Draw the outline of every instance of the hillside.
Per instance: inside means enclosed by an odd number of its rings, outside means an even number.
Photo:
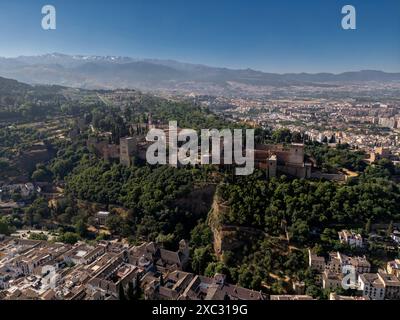
[[[23,121],[35,119],[44,119],[49,116],[56,115],[61,115],[63,106],[65,108],[72,107],[76,109],[80,107],[92,105],[97,103],[102,104],[95,92],[79,89],[70,88],[56,85],[31,85],[14,80],[0,77],[0,121]]]

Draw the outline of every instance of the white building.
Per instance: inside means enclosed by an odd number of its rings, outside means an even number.
[[[379,279],[383,282],[385,289],[385,299],[392,300],[399,300],[400,298],[400,282],[398,278],[394,275],[388,274],[382,271],[379,271],[378,274]]]
[[[96,217],[97,223],[100,225],[105,225],[107,220],[110,215],[110,212],[104,211],[99,211],[98,213],[97,211]]]
[[[359,234],[357,234],[352,231],[347,230],[343,230],[337,234],[339,234],[339,239],[341,243],[346,244],[352,247],[362,247],[363,245],[363,240],[361,235]]]
[[[360,274],[358,280],[359,290],[362,291],[363,296],[367,296],[368,297],[372,300],[384,300],[385,296],[385,287],[384,283],[377,274],[367,273],[365,274]]]
[[[396,243],[400,245],[400,231],[395,230],[390,236],[392,240],[396,242]]]

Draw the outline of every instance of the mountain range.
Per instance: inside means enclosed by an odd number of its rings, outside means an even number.
[[[219,68],[196,64],[183,63],[170,60],[144,59],[136,59],[127,57],[70,55],[54,53],[37,56],[22,56],[14,58],[0,58],[0,76],[14,79],[31,84],[51,84],[92,89],[138,88],[144,90],[179,90],[179,88],[200,88],[206,86],[218,86],[223,89],[233,83],[241,85],[272,87],[311,86],[333,86],[344,83],[385,82],[400,81],[400,73],[388,73],[380,71],[369,70],[354,72],[347,72],[339,74],[325,73],[312,74],[306,73],[277,74],[248,69],[235,70],[226,68]]]

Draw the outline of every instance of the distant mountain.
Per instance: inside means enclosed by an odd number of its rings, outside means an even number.
[[[53,54],[48,54],[36,56],[21,56],[16,58],[6,59],[12,61],[16,61],[21,64],[32,65],[46,65],[57,64],[67,68],[70,67],[78,66],[84,63],[90,62],[117,63],[127,63],[132,62],[135,60],[130,58],[125,57],[109,56],[95,56],[73,55],[69,55],[58,53],[51,53]]]
[[[341,83],[374,81],[379,82],[400,81],[400,73],[388,73],[370,70],[337,74],[326,73],[310,74],[306,73],[294,74],[281,74],[267,73],[250,69],[238,70],[211,67],[203,65],[185,63],[169,60],[146,59],[142,60],[127,57],[111,56],[98,56],[68,55],[57,53],[38,56],[23,56],[15,58],[0,58],[0,75],[9,78],[32,84],[54,84],[72,87],[95,89],[135,88],[148,90],[167,89],[178,91],[184,88],[188,90],[200,88],[207,92],[207,87],[217,86],[219,90],[224,90],[234,83],[241,85],[285,87],[296,85],[322,87],[328,85],[333,86]]]

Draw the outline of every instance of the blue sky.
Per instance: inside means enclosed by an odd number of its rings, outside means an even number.
[[[377,69],[387,71],[400,71],[400,0],[394,0],[185,0],[44,0],[0,0],[0,56],[14,56],[59,52],[73,54],[119,55],[143,58],[173,59],[181,61],[236,68],[250,68],[271,72],[337,72],[366,69]],[[57,10],[57,31],[45,31],[41,29],[41,7],[46,4],[53,4]],[[341,8],[347,4],[354,5],[357,11],[357,30],[342,30],[341,25]]]

